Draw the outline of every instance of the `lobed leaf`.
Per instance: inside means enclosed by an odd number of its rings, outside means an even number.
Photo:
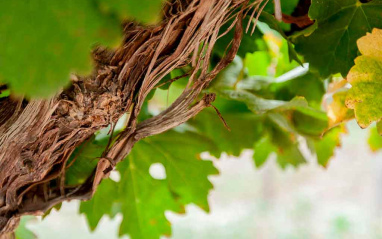
[[[334,155],[334,151],[336,147],[340,146],[340,136],[343,132],[343,131],[342,127],[335,127],[324,134],[321,139],[317,139],[313,140],[313,144],[314,150],[317,156],[317,163],[324,167],[327,167],[330,158]]]
[[[362,54],[362,56],[357,57],[355,61],[356,65],[351,69],[347,77],[347,80],[352,86],[347,95],[345,101],[347,108],[354,109],[355,117],[360,127],[364,128],[370,125],[374,121],[380,121],[382,118],[382,97],[381,93],[382,89],[382,30],[374,29],[372,33],[359,39],[358,42],[359,49]]]
[[[327,77],[331,74],[340,73],[345,77],[354,64],[353,60],[357,57],[357,48],[356,41],[374,28],[382,28],[382,19],[380,14],[382,11],[382,0],[376,0],[368,1],[364,3],[358,0],[313,0],[309,12],[310,18],[317,21],[317,29],[311,34],[307,36],[303,35],[295,39],[296,49],[298,53],[302,54],[307,62],[309,62],[312,69],[323,77]]]
[[[99,222],[104,215],[110,216],[111,218],[115,216],[115,210],[113,213],[113,205],[115,205],[116,200],[118,196],[117,186],[118,184],[110,179],[105,179],[98,187],[96,192],[91,200],[83,202],[81,202],[79,212],[85,214],[88,224],[91,230],[95,230]]]
[[[123,162],[119,163],[117,169],[121,175],[121,181],[117,183],[109,179],[103,181],[90,201],[81,203],[80,212],[85,214],[91,229],[95,229],[103,215],[108,215],[112,217],[117,213],[121,213],[123,217],[119,232],[121,236],[126,234],[133,238],[158,238],[162,235],[171,235],[171,229],[170,224],[163,213],[168,210],[183,213],[185,204],[193,203],[207,211],[209,210],[207,195],[212,186],[208,179],[208,175],[213,175],[218,173],[211,161],[201,160],[198,155],[204,151],[217,151],[216,146],[206,137],[189,131],[182,133],[170,131],[169,132],[142,140],[137,143],[130,154]],[[165,169],[166,179],[155,179],[150,174],[150,167],[155,163],[161,163]],[[96,141],[88,144],[89,150],[100,144]],[[95,169],[88,165],[90,169]],[[82,160],[91,160],[83,158]]]
[[[377,127],[374,127],[370,129],[370,135],[368,141],[370,147],[372,151],[377,151],[381,149],[382,149],[382,139],[381,132],[378,131]]]

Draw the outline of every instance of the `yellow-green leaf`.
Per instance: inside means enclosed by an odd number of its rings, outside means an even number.
[[[329,128],[331,128],[341,123],[354,118],[354,111],[347,108],[345,104],[345,101],[348,91],[339,91],[333,95],[333,101],[328,105],[327,109],[327,113],[329,120]]]
[[[377,151],[381,149],[382,149],[382,137],[379,133],[377,129],[377,127],[372,127],[370,131],[370,136],[368,140],[368,142],[372,151]]]
[[[382,117],[382,37],[382,30],[374,29],[370,35],[370,33],[359,39],[357,43],[362,56],[357,57],[355,61],[355,66],[350,71],[347,77],[348,81],[352,86],[347,95],[345,103],[347,107],[354,110],[356,119],[361,128],[365,128],[370,125],[374,121],[379,121]]]

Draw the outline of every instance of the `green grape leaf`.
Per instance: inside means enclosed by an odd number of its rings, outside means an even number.
[[[237,112],[223,108],[223,117],[231,128],[231,132],[224,133],[216,132],[213,130],[219,122],[217,116],[214,122],[212,117],[206,117],[202,118],[203,113],[197,117],[194,121],[200,120],[204,124],[196,124],[195,127],[219,144],[225,145],[221,148],[221,152],[232,150],[233,146],[236,154],[240,153],[243,148],[254,147],[255,151],[254,156],[255,164],[260,167],[272,152],[276,153],[277,160],[281,167],[285,167],[289,165],[297,166],[306,161],[299,149],[298,137],[303,136],[307,138],[318,138],[328,129],[328,118],[325,113],[319,110],[322,97],[325,91],[322,81],[314,75],[309,73],[294,77],[288,78],[281,82],[272,82],[273,78],[255,77],[248,77],[240,73],[242,66],[239,61],[235,60],[236,61],[218,76],[215,83],[209,90],[218,94],[218,100],[223,97],[226,99],[225,105],[230,105],[226,102],[236,102],[235,105],[245,104],[249,110],[256,114],[251,116],[241,108],[241,115],[239,118]],[[247,115],[254,118],[252,126],[245,125],[243,115]],[[254,138],[246,139],[249,137],[237,137],[235,136],[239,131],[241,135],[251,135],[255,132]],[[310,101],[316,108],[310,107],[308,102],[303,96],[307,95]],[[233,129],[230,124],[235,125],[235,119],[239,119],[237,128]],[[226,141],[232,144],[225,144],[225,137],[233,139]],[[235,112],[235,115],[230,120],[230,114]],[[306,89],[300,89],[299,85],[304,85]],[[210,124],[207,128],[202,126]],[[241,133],[246,128],[247,132]],[[218,108],[223,104],[217,104]]]
[[[322,98],[325,93],[324,83],[320,78],[313,74],[308,72],[308,73],[298,76],[282,82],[277,82],[269,84],[269,91],[273,93],[275,99],[285,101],[289,101],[297,96],[301,96],[305,98],[309,103],[309,105],[316,108],[320,108],[320,103],[321,105]]]
[[[128,157],[118,165],[117,169],[122,176],[119,183],[108,180],[102,182],[92,200],[81,203],[80,212],[86,215],[91,229],[95,229],[102,215],[106,214],[112,217],[118,212],[122,213],[123,217],[119,232],[121,236],[127,234],[132,238],[158,238],[162,235],[171,235],[171,227],[164,214],[168,210],[183,213],[185,204],[193,203],[205,210],[209,210],[207,195],[212,186],[208,179],[209,175],[218,174],[211,161],[201,160],[198,155],[204,151],[217,151],[216,147],[211,140],[204,136],[188,131],[182,133],[170,131],[163,134],[147,138],[137,143]],[[157,162],[164,166],[166,179],[155,179],[150,174],[150,166]]]
[[[0,82],[8,84],[13,93],[30,97],[49,97],[69,83],[70,74],[75,72],[82,74],[90,72],[92,65],[90,54],[91,47],[96,43],[107,44],[116,44],[120,36],[120,24],[116,19],[104,15],[100,12],[92,1],[64,0],[66,1],[54,0],[48,2],[40,0],[33,1],[0,1],[0,8],[4,10],[0,12],[0,19],[2,23],[0,27],[0,47]]]
[[[210,139],[218,147],[214,150],[209,150],[210,153],[216,157],[220,157],[221,153],[225,152],[229,155],[239,156],[242,150],[245,149],[252,148],[254,142],[260,138],[263,130],[262,121],[262,117],[253,114],[249,112],[230,112],[230,110],[222,110],[222,116],[230,128],[230,131],[225,128],[223,123],[219,118],[216,112],[212,109],[205,109],[205,110],[189,121],[188,124],[195,128],[198,132],[198,133],[203,135]],[[237,108],[233,109],[237,111]]]
[[[221,152],[225,152],[230,155],[239,155],[243,149],[255,148],[255,153],[254,158],[256,166],[261,166],[266,160],[271,152],[276,152],[278,161],[282,167],[289,165],[297,165],[306,161],[301,153],[297,152],[298,148],[297,135],[285,116],[277,113],[262,115],[256,115],[249,113],[230,112],[222,113],[223,117],[232,130],[229,131],[224,128],[215,112],[211,110],[205,110],[194,119],[188,122],[192,126],[196,128],[198,132],[212,139],[219,149],[216,156],[219,157]]]
[[[382,149],[382,137],[380,133],[377,128],[378,127],[372,127],[370,130],[370,135],[368,141],[370,147],[372,151],[377,151],[381,149]]]
[[[216,150],[216,147],[210,139],[195,133],[190,132],[182,133],[178,133],[174,131],[170,131],[158,137],[150,137],[143,141],[139,147],[144,148],[143,152],[152,152],[148,154],[153,162],[157,162],[162,163],[166,170],[167,179],[171,191],[179,196],[179,201],[183,204],[193,203],[205,210],[209,211],[207,196],[210,189],[212,189],[212,184],[208,181],[207,176],[210,175],[218,174],[211,161],[202,160],[197,156],[204,151],[212,151]],[[155,154],[155,158],[151,157]]]
[[[9,89],[5,89],[7,90],[0,91],[0,98],[4,98],[10,96],[10,90]]]
[[[277,151],[277,148],[273,144],[269,135],[264,135],[259,141],[255,142],[254,149],[254,153],[253,157],[255,164],[257,167],[261,167],[266,161],[270,155],[272,153]]]
[[[18,239],[36,239],[37,237],[35,234],[28,229],[27,229],[26,225],[29,221],[33,221],[37,219],[33,216],[23,216],[20,221],[19,225],[16,230],[15,233],[15,238]]]
[[[297,97],[293,99],[289,102],[276,100],[265,99],[257,96],[247,91],[243,90],[219,90],[215,91],[221,96],[232,100],[236,100],[245,103],[251,111],[258,114],[260,113],[277,112],[284,115],[290,119],[292,124],[296,130],[303,134],[310,135],[319,135],[327,128],[328,124],[328,119],[325,113],[319,110],[317,110],[308,106],[308,102],[302,97]]]
[[[285,102],[277,100],[270,100],[259,97],[252,93],[244,90],[240,90],[220,89],[222,90],[217,90],[215,91],[219,96],[224,97],[227,99],[239,101],[244,103],[248,106],[248,110],[249,109],[255,113],[265,113],[265,112],[276,108],[282,106]]]
[[[297,54],[294,48],[292,43],[289,39],[284,32],[284,30],[280,27],[278,22],[277,21],[274,17],[274,16],[266,12],[262,12],[259,18],[259,21],[266,23],[270,28],[278,32],[283,38],[287,40],[288,50],[290,63],[293,59],[294,60],[301,65],[302,65],[302,63]]]
[[[144,23],[148,24],[152,24],[157,23],[160,19],[160,15],[162,7],[164,0],[115,0],[111,1],[105,0],[97,0],[100,5],[101,10],[109,13],[113,13],[117,15],[120,20],[131,19]]]
[[[246,66],[248,70],[248,74],[251,76],[256,76],[254,75],[261,76],[267,76],[268,74],[268,68],[271,63],[271,58],[267,51],[258,51],[257,52],[251,53],[247,53],[245,56],[245,66]]]
[[[299,149],[299,144],[297,140],[297,135],[291,127],[289,123],[286,118],[279,114],[272,113],[267,116],[267,129],[270,135],[271,142],[276,147],[277,160],[278,164],[283,168],[289,165],[297,167],[297,166],[306,162],[306,160],[302,154]]]
[[[327,167],[329,160],[333,155],[336,147],[340,146],[340,136],[342,132],[343,134],[343,129],[340,127],[335,127],[327,132],[319,139],[314,139],[313,142],[315,152],[317,156],[317,162],[324,167]]]
[[[289,117],[293,123],[294,127],[301,133],[306,135],[315,136],[321,135],[328,127],[328,117],[323,111],[319,110],[313,108],[308,106],[308,102],[302,97],[296,97],[289,102],[297,105],[291,107]],[[284,107],[279,107],[282,109]]]
[[[373,0],[366,3],[362,3],[358,0],[312,0],[312,4],[309,11],[310,18],[316,20],[318,25],[316,30],[308,36],[301,36],[295,39],[296,51],[304,56],[306,61],[310,63],[311,70],[319,73],[322,77],[326,77],[331,74],[340,73],[345,77],[350,69],[354,64],[354,60],[357,55],[357,48],[356,41],[370,31],[375,27],[382,28],[382,20],[381,16],[382,8],[382,0]]]
[[[239,58],[235,58],[235,60],[224,70],[220,73],[211,86],[211,91],[217,92],[221,96],[227,99],[239,101],[246,103],[250,109],[256,113],[260,113],[281,106],[296,97],[303,96],[309,103],[309,105],[320,110],[322,98],[325,92],[324,82],[317,76],[308,72],[302,72],[297,74],[292,71],[301,69],[294,69],[290,72],[285,73],[286,77],[282,76],[282,80],[278,78],[259,76],[248,76],[245,71],[243,61]],[[250,59],[246,59],[245,67],[247,66]],[[300,86],[304,84],[304,88]]]
[[[283,149],[280,151],[278,153],[277,161],[280,166],[285,169],[287,167],[285,166],[291,165],[295,167],[296,167],[304,163],[306,163],[306,160],[302,154],[298,147],[298,144],[295,144],[289,148]]]
[[[141,239],[150,238],[158,238],[162,235],[171,235],[171,230],[170,224],[165,217],[164,212],[167,210],[180,211],[180,208],[169,191],[166,180],[157,180],[152,178],[149,173],[149,168],[152,163],[151,158],[155,155],[151,155],[147,152],[138,151],[134,149],[129,156],[118,168],[121,173],[121,180],[118,185],[119,191],[119,195],[121,202],[121,211],[123,218],[119,232],[120,236],[127,234],[133,239],[137,238]]]
[[[257,77],[246,77],[236,84],[236,89],[243,90],[251,92],[258,97],[280,101],[289,101],[296,97],[300,96],[305,98],[308,102],[310,106],[320,110],[322,98],[325,92],[324,82],[320,78],[315,75],[311,73],[307,72],[300,75],[295,74],[290,77],[285,78],[280,81],[270,78],[255,76]],[[232,86],[232,84],[226,84],[222,86]],[[226,79],[230,77],[226,75]],[[301,87],[302,84],[305,87]]]
[[[243,149],[255,148],[254,158],[256,166],[260,167],[266,160],[271,153],[275,151],[280,166],[285,167],[288,165],[292,165],[296,166],[306,161],[302,154],[298,151],[298,144],[295,133],[288,123],[282,124],[286,127],[280,127],[280,120],[274,119],[278,117],[287,120],[284,116],[275,113],[270,117],[267,115],[255,115],[248,112],[230,112],[222,113],[224,119],[230,127],[230,132],[225,128],[215,112],[211,109],[207,109],[195,118],[187,123],[193,126],[200,133],[211,139],[218,147],[217,155],[211,152],[215,157],[220,157],[220,153],[225,152],[229,155],[239,156]]]
[[[374,29],[372,33],[358,40],[358,46],[362,56],[357,57],[355,61],[355,66],[350,71],[347,77],[347,80],[352,86],[347,95],[345,103],[348,108],[354,109],[355,117],[360,127],[365,128],[370,125],[374,121],[380,121],[382,118],[382,93],[381,95],[382,87],[382,30]]]
[[[95,140],[94,135],[92,138],[86,141],[81,145],[75,149],[75,150],[68,161],[67,165],[70,166],[66,171],[65,178],[65,183],[68,185],[75,185],[79,184],[84,183],[86,179],[90,176],[94,169],[95,169],[98,162],[98,159],[102,154],[106,148],[108,139],[100,140]]]
[[[95,230],[99,222],[104,215],[109,215],[111,218],[115,216],[115,212],[114,208],[116,203],[116,198],[118,198],[118,184],[110,179],[104,179],[98,187],[92,199],[88,201],[81,202],[79,212],[85,215],[89,226],[91,230]]]
[[[52,211],[54,208],[57,212],[58,211],[61,209],[62,203],[58,203],[60,204],[57,204],[45,212],[43,216],[42,215],[42,219],[45,219]]]
[[[289,40],[290,39],[292,43],[294,43],[298,37],[307,37],[311,34],[317,29],[318,25],[317,21],[311,25],[300,31],[297,31],[293,33],[289,36]]]

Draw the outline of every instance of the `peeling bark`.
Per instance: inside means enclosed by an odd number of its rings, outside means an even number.
[[[163,132],[183,123],[211,105],[215,98],[213,94],[200,95],[201,91],[232,61],[239,47],[243,31],[242,26],[243,16],[251,9],[259,9],[262,0],[249,4],[249,0],[175,0],[164,4],[164,20],[157,26],[145,27],[129,22],[124,25],[124,39],[122,44],[116,51],[99,47],[92,53],[97,66],[93,74],[87,77],[72,76],[72,86],[48,100],[12,100],[7,98],[0,101],[0,232],[3,236],[17,228],[20,216],[28,214],[40,215],[57,203],[72,199],[86,200],[90,199],[100,183],[114,166],[128,155],[135,143],[143,138]],[[125,130],[119,135],[114,144],[104,150],[105,157],[99,160],[97,167],[84,184],[77,186],[68,186],[64,184],[66,164],[74,149],[89,138],[97,131],[117,122],[120,117],[127,112],[131,115]],[[173,70],[187,65],[192,67],[188,86],[175,102],[160,114],[142,122],[136,121],[146,97],[158,84],[161,79]],[[212,71],[208,72],[209,61],[215,42],[230,29],[235,29],[235,34],[227,53]],[[222,25],[233,19],[233,24],[224,33],[220,32]]]

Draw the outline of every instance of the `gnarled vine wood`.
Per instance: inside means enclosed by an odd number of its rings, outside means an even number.
[[[41,214],[56,204],[66,200],[89,200],[102,180],[115,165],[127,156],[136,142],[145,137],[163,132],[185,122],[196,115],[214,101],[215,94],[200,94],[216,76],[223,69],[233,60],[239,47],[243,31],[243,18],[250,11],[261,11],[263,0],[258,0],[251,3],[247,0],[173,0],[165,3],[163,10],[163,20],[159,25],[144,27],[131,22],[124,23],[124,40],[120,47],[114,50],[97,47],[92,54],[97,66],[92,75],[86,77],[72,76],[72,85],[49,100],[29,100],[5,98],[0,99],[0,234],[5,235],[14,230],[18,223],[20,216],[28,214]],[[115,143],[105,150],[104,157],[99,160],[97,167],[89,178],[81,186],[65,186],[65,172],[68,160],[75,148],[88,139],[97,131],[115,123],[125,113],[131,115],[124,131],[117,136]],[[192,69],[187,87],[175,102],[160,114],[139,123],[137,119],[147,95],[158,85],[160,80],[173,70],[187,65]],[[208,71],[212,49],[218,39],[234,28],[235,33],[227,52],[214,69]],[[222,29],[223,25],[232,20],[228,29]],[[251,15],[251,21],[256,15]]]

